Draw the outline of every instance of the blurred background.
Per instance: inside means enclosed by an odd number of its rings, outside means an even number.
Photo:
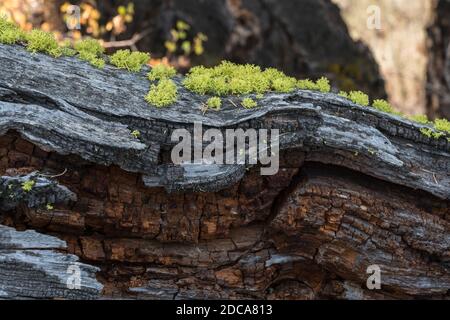
[[[290,75],[300,78],[316,78],[324,75],[330,78],[334,87],[343,90],[362,90],[370,94],[372,98],[387,98],[399,110],[407,114],[427,114],[431,118],[441,117],[450,118],[450,0],[108,0],[0,0],[0,14],[6,15],[26,30],[37,28],[55,32],[59,40],[75,40],[87,37],[98,38],[109,52],[125,48],[150,52],[153,58],[149,63],[153,65],[161,63],[173,65],[181,72],[196,64],[214,65],[224,59],[240,63],[252,63],[267,67],[275,67]]]

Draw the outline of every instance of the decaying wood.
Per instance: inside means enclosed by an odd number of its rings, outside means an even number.
[[[226,98],[221,111],[204,113],[201,108],[205,98],[180,89],[179,100],[174,106],[159,109],[149,106],[144,99],[150,85],[144,73],[129,73],[109,67],[99,70],[73,58],[56,59],[39,54],[31,55],[20,47],[0,46],[0,175],[5,179],[21,172],[54,172],[53,186],[69,190],[77,196],[56,201],[55,211],[12,203],[0,216],[0,223],[54,234],[68,242],[68,250],[85,262],[102,268],[97,277],[105,286],[102,295],[141,298],[291,298],[295,299],[338,298],[374,298],[449,297],[450,225],[450,141],[446,138],[430,139],[420,133],[421,125],[368,108],[358,106],[336,95],[302,91],[286,94],[269,94],[259,101],[259,107],[253,110],[237,108]],[[244,165],[196,167],[178,167],[170,164],[171,134],[177,128],[192,130],[195,122],[201,122],[205,128],[280,128],[280,172],[273,176],[260,176],[258,168]],[[367,268],[378,264],[382,272],[382,290],[371,291],[366,288]],[[133,130],[141,131],[139,140],[130,135]],[[2,196],[3,207],[9,201]]]

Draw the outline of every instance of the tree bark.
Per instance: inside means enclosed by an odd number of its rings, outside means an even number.
[[[173,106],[165,108],[150,107],[144,99],[150,85],[144,73],[129,73],[108,66],[100,70],[74,58],[54,58],[39,54],[31,55],[21,47],[0,45],[0,175],[3,181],[19,181],[1,192],[0,224],[52,234],[68,242],[68,253],[78,255],[83,262],[100,268],[96,278],[103,284],[102,297],[124,297],[142,299],[224,298],[301,299],[449,298],[450,278],[450,142],[447,135],[436,141],[421,134],[422,125],[366,107],[358,106],[339,96],[299,90],[289,94],[266,94],[256,109],[235,108],[240,98],[226,97],[220,111],[203,113],[201,106],[206,98],[187,91],[179,85],[179,99]],[[259,166],[174,166],[170,161],[172,131],[183,128],[192,132],[195,122],[201,122],[205,128],[280,129],[280,170],[275,176],[261,176]],[[374,265],[381,269],[381,290],[369,290],[366,284],[368,267]],[[30,178],[25,174],[39,175],[45,188],[24,194],[19,182]],[[55,208],[51,211],[42,206],[51,197]],[[0,283],[21,281],[13,275]],[[141,131],[139,140],[130,135],[133,130]],[[17,196],[11,201],[6,194]]]

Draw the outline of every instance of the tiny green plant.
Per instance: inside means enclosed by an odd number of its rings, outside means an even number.
[[[174,67],[165,65],[163,64],[159,64],[155,66],[154,66],[148,74],[148,79],[152,81],[155,81],[167,78],[171,78],[175,76],[176,75],[176,71]]]
[[[141,135],[140,131],[139,130],[135,130],[131,132],[131,134],[134,138],[138,139]]]
[[[110,57],[110,63],[115,66],[121,69],[125,69],[132,72],[139,72],[142,68],[142,66],[146,65],[150,58],[150,54],[142,52],[135,51],[137,52],[132,52],[128,50],[119,50]]]
[[[23,182],[21,186],[23,191],[28,192],[30,192],[33,188],[35,184],[35,181],[33,180],[30,180]]]
[[[145,99],[149,103],[157,107],[162,107],[170,105],[176,102],[178,94],[177,93],[177,87],[174,81],[169,79],[163,79],[157,84],[152,84],[148,94]]]
[[[207,104],[208,108],[219,110],[220,110],[222,103],[221,98],[217,97],[212,97],[207,100]]]
[[[46,205],[46,210],[50,211],[54,210],[54,205],[49,203]]]
[[[249,109],[257,107],[257,102],[250,98],[244,98],[241,103],[244,108]]]

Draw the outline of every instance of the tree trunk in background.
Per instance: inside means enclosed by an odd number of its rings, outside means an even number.
[[[164,42],[169,36],[170,30],[180,18],[192,26],[194,32],[204,32],[210,38],[205,45],[205,54],[195,59],[194,63],[212,65],[224,59],[242,63],[252,63],[267,67],[276,67],[293,76],[316,78],[326,74],[335,85],[343,90],[361,89],[369,93],[374,97],[385,97],[384,82],[380,75],[377,64],[368,48],[361,43],[352,40],[336,6],[328,0],[298,0],[294,1],[256,0],[241,1],[237,0],[201,1],[195,0],[147,1],[135,0],[136,12],[135,20],[125,37],[129,37],[134,33],[146,28],[151,30],[151,34],[139,43],[140,49],[149,51],[160,56],[165,54]],[[100,6],[105,1],[99,1]]]
[[[437,4],[435,20],[433,24],[429,29],[430,44],[429,53],[428,75],[427,94],[427,112],[429,116],[433,118],[438,117],[444,117],[450,120],[450,2],[441,0]]]

